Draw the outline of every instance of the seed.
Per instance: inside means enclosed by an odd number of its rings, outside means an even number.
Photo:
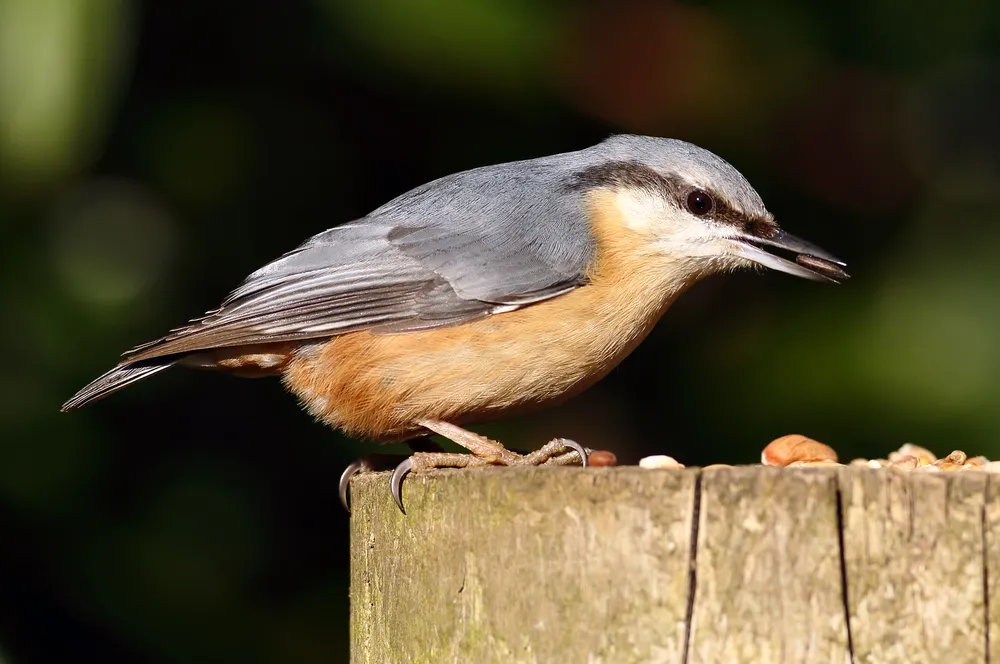
[[[928,460],[920,465],[936,461],[937,457],[930,451],[922,447],[910,443],[906,443],[900,447],[898,451],[889,454],[889,459],[893,460],[895,455],[904,456],[908,455],[916,457],[919,461]]]
[[[594,467],[607,467],[617,465],[617,459],[614,453],[606,450],[593,450],[588,456],[588,465]]]
[[[797,461],[806,461],[810,462],[827,461],[838,461],[836,453],[831,447],[802,435],[793,434],[784,436],[774,440],[765,447],[762,453],[762,464],[773,466],[786,466]]]
[[[946,457],[946,461],[955,464],[961,465],[965,463],[967,459],[967,455],[963,451],[955,450]]]
[[[916,457],[909,455],[901,455],[891,462],[891,467],[895,469],[908,471],[916,469],[918,466],[918,460]]]
[[[839,279],[848,279],[849,275],[836,263],[814,256],[807,254],[801,254],[796,257],[796,262],[813,271],[834,280]]]
[[[656,469],[673,468],[675,469],[684,468],[684,466],[671,457],[664,455],[654,455],[642,458],[639,462],[639,467],[650,469]]]

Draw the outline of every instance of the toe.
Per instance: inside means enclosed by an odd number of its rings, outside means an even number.
[[[409,457],[396,466],[392,474],[390,481],[390,489],[392,497],[394,501],[402,513],[405,514],[405,510],[403,506],[401,495],[402,483],[407,474],[412,470],[413,464],[413,457]]]
[[[360,458],[347,466],[340,477],[338,491],[340,500],[345,510],[350,514],[351,510],[348,498],[348,490],[351,478],[360,471],[371,471],[373,466],[368,458]]]
[[[588,464],[588,450],[579,443],[573,440],[564,438],[560,438],[556,440],[563,445],[566,450],[576,451],[582,466],[587,468]]]

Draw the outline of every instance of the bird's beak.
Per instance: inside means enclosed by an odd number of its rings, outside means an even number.
[[[850,277],[842,268],[846,266],[844,262],[815,245],[778,229],[767,237],[745,234],[732,238],[736,248],[735,253],[741,257],[766,267],[796,276],[819,281],[838,283]],[[791,260],[781,256],[778,252],[785,252]]]

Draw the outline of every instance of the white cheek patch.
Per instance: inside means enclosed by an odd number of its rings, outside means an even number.
[[[630,230],[646,237],[652,250],[666,258],[688,262],[697,269],[711,271],[732,270],[752,263],[734,252],[735,246],[732,241],[733,228],[728,225],[690,214],[655,193],[636,189],[617,191],[615,200],[625,226]]]
[[[733,230],[708,219],[698,218],[682,210],[655,193],[637,189],[628,189],[617,192],[616,202],[625,225],[630,230],[650,236],[652,241],[659,244],[665,244],[679,248],[689,246],[693,248],[706,243],[714,243],[723,238]]]
[[[615,200],[623,221],[628,229],[638,233],[659,235],[665,221],[669,216],[673,208],[659,196],[652,193],[638,189],[625,189],[616,193]]]
[[[710,258],[728,254],[730,242],[727,236],[732,230],[709,220],[701,220],[672,209],[670,214],[661,221],[659,231],[652,243],[658,251],[665,254],[690,258]]]

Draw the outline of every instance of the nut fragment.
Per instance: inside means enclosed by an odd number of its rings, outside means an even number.
[[[588,465],[594,467],[605,467],[617,465],[617,459],[614,453],[606,450],[593,450],[588,456]]]
[[[802,435],[792,434],[775,439],[764,448],[761,459],[763,465],[778,466],[786,466],[797,461],[807,461],[811,462],[826,461],[838,461],[836,453],[831,447]]]
[[[987,472],[994,473],[1000,473],[1000,461],[990,461],[984,465],[983,469]]]
[[[728,464],[724,464],[718,463],[720,464],[711,464],[702,468],[702,470],[710,470],[724,468],[731,468],[732,466]]]
[[[967,459],[964,465],[968,468],[982,468],[990,461],[984,456],[978,456]]]
[[[951,472],[967,470],[988,470],[992,467],[991,472],[1000,472],[1000,463],[989,461],[985,456],[968,457],[964,451],[956,450],[944,458],[938,459],[927,449],[908,443],[901,446],[899,450],[890,453],[887,459],[870,459],[859,458],[851,461],[850,465],[856,467],[882,468],[887,467],[902,471],[941,472]]]
[[[922,447],[910,443],[906,443],[900,447],[898,451],[889,454],[889,460],[893,462],[897,456],[912,456],[917,458],[919,465],[924,465],[936,461],[937,457],[930,451]]]
[[[671,457],[664,455],[655,455],[641,458],[638,465],[643,468],[652,469],[674,468],[675,469],[684,468],[684,466]]]
[[[944,460],[950,463],[961,465],[965,463],[967,459],[967,456],[965,452],[959,450],[955,450],[950,453]]]

